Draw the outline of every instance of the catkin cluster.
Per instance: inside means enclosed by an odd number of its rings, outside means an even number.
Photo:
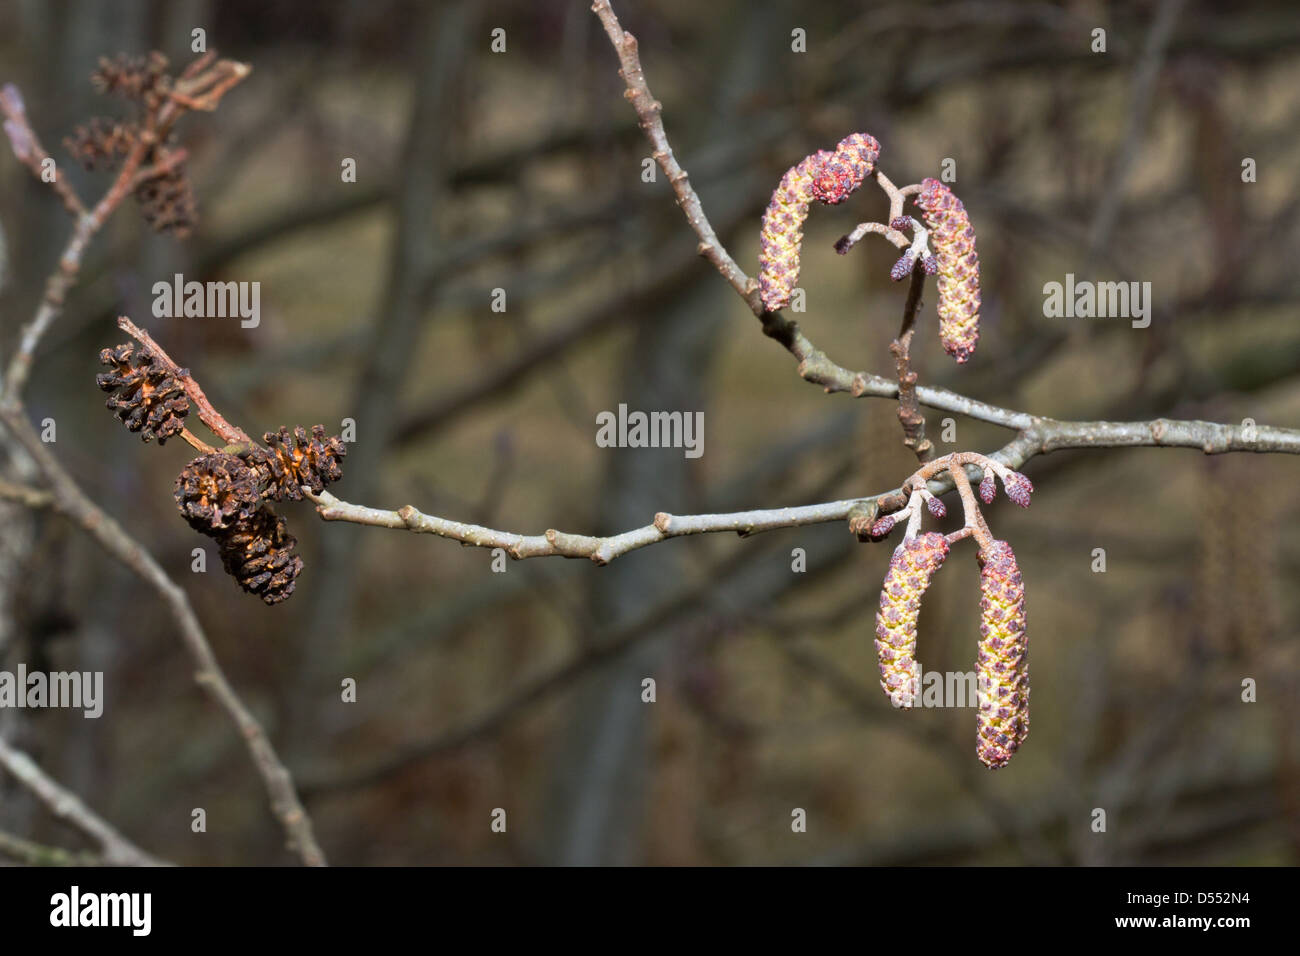
[[[937,532],[917,533],[922,506],[934,518],[944,518],[947,512],[940,499],[919,488],[902,511],[881,517],[872,524],[867,536],[874,541],[884,539],[904,517],[909,519],[907,535],[891,557],[880,594],[875,636],[881,687],[895,708],[917,707],[923,673],[917,658],[917,633],[922,600],[949,554],[953,540],[968,536],[976,526],[983,545],[976,554],[980,570],[980,620],[976,659],[977,697],[977,758],[992,770],[1004,767],[1024,742],[1029,731],[1029,694],[1024,582],[1010,544],[990,537],[981,516],[968,514],[966,528],[950,537]],[[1034,487],[1026,476],[1003,467],[1000,472],[1009,497],[1017,504],[1027,508]],[[988,504],[995,493],[992,467],[987,467],[980,494]],[[965,460],[959,459],[947,468],[963,467]]]
[[[760,235],[760,265],[758,285],[763,308],[771,313],[788,306],[799,279],[804,224],[813,201],[833,205],[843,201],[876,172],[896,211],[887,228],[879,223],[865,223],[835,244],[842,255],[869,231],[882,232],[898,243],[897,232],[916,228],[915,240],[890,269],[890,278],[898,282],[908,277],[918,265],[928,275],[937,275],[940,337],[945,350],[960,364],[970,360],[979,338],[980,278],[974,231],[964,206],[947,185],[931,177],[898,191],[875,169],[881,150],[879,142],[865,133],[855,133],[843,139],[833,151],[817,151],[786,171],[765,210]],[[903,196],[915,192],[915,202],[925,222],[924,230],[913,218],[899,214]]]
[[[759,288],[764,308],[770,312],[786,308],[798,282],[804,223],[812,201],[833,205],[842,202],[858,188],[872,172],[880,151],[879,143],[867,133],[854,133],[841,140],[834,151],[821,150],[805,158],[786,172],[774,192],[764,215],[760,236],[760,261]]]
[[[339,438],[327,435],[320,424],[308,431],[300,426],[264,434],[265,445],[201,455],[190,462],[176,479],[174,494],[180,512],[194,529],[217,540],[223,566],[244,591],[258,595],[268,606],[289,598],[303,565],[300,557],[292,554],[297,541],[287,530],[285,521],[270,508],[269,501],[301,500],[303,486],[316,493],[343,475],[340,461],[347,449]]]

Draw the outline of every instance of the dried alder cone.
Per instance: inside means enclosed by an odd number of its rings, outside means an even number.
[[[940,334],[944,349],[959,363],[965,363],[975,350],[979,336],[980,284],[978,255],[975,250],[975,233],[963,204],[946,185],[933,178],[927,178],[921,184],[922,188],[915,201],[922,211],[937,261],[939,298],[937,309],[940,319]]]
[[[120,54],[113,58],[101,57],[98,68],[92,73],[91,82],[97,92],[106,95],[117,95],[132,101],[142,101],[149,96],[165,90],[170,86],[170,79],[165,72],[169,61],[162,53],[155,51],[147,56],[132,56]]]
[[[91,171],[114,168],[125,158],[138,139],[139,131],[135,124],[120,122],[109,118],[97,117],[76,128],[74,134],[64,139],[64,144],[70,154],[79,161],[86,170]]]
[[[977,723],[977,754],[982,763],[993,769],[1004,767],[1027,737],[1029,726],[1029,695],[1024,584],[1012,548],[1004,541],[996,541],[979,552],[978,559],[981,568],[980,637],[977,655],[977,676],[979,687],[979,701]]]
[[[164,172],[141,183],[133,194],[140,208],[143,218],[153,231],[179,239],[187,238],[191,233],[197,220],[196,204],[191,184],[182,163],[169,168]]]
[[[101,58],[99,67],[91,77],[92,83],[100,93],[118,95],[133,103],[139,115],[131,122],[98,117],[77,128],[73,135],[64,140],[65,147],[88,170],[115,169],[137,146],[146,123],[146,116],[157,120],[158,112],[176,82],[166,71],[169,62],[162,54],[155,52],[146,57]],[[133,195],[147,224],[156,232],[180,239],[188,237],[196,221],[196,207],[192,186],[180,156],[165,135],[148,145],[139,165],[154,172],[134,187]]]
[[[301,500],[304,487],[315,494],[342,477],[341,461],[347,450],[340,437],[327,435],[323,425],[286,427],[265,434],[266,447],[254,443],[214,412],[187,370],[178,369],[149,335],[122,318],[118,324],[144,344],[138,349],[130,343],[102,350],[101,361],[111,369],[96,376],[100,388],[114,392],[107,405],[132,431],[141,431],[146,441],[156,436],[161,444],[176,433],[204,452],[189,462],[174,481],[174,497],[181,515],[193,529],[216,540],[223,566],[244,591],[257,595],[269,606],[291,597],[304,562],[293,552],[297,540],[288,532],[286,522],[269,508],[268,501]],[[184,420],[191,404],[187,388],[192,389],[204,423],[221,436],[234,436],[235,443],[219,451],[206,446],[185,429]]]
[[[891,559],[880,596],[875,645],[877,649],[882,688],[896,708],[913,708],[920,685],[921,673],[916,657],[917,628],[922,598],[950,550],[946,536],[932,532],[906,540],[897,547]]]
[[[223,451],[199,456],[190,462],[176,479],[174,495],[182,515],[194,529],[202,533],[218,537],[237,523],[248,519],[258,509],[260,502],[257,475],[239,458]]]
[[[872,172],[880,151],[879,142],[865,133],[855,133],[841,140],[834,152],[822,150],[807,157],[787,171],[774,192],[764,215],[760,237],[760,261],[759,288],[764,307],[767,311],[777,311],[787,306],[798,281],[803,228],[812,201],[837,205],[854,192]]]
[[[220,552],[224,570],[233,577],[244,591],[257,595],[268,605],[277,604],[291,596],[303,566],[302,558],[292,553],[297,541],[287,530],[286,522],[267,507],[262,507],[249,517],[239,522],[220,540]]]
[[[318,495],[326,484],[338,480],[342,475],[340,459],[346,455],[346,448],[340,438],[326,435],[322,425],[312,426],[310,434],[301,426],[295,427],[292,432],[284,426],[277,432],[266,432],[263,439],[271,451],[257,458],[257,466],[266,478],[267,494],[277,500],[301,500],[303,485]]]
[[[156,437],[160,445],[183,430],[190,407],[188,398],[172,372],[146,350],[137,352],[130,342],[100,351],[100,362],[111,370],[97,374],[96,381],[101,390],[113,393],[105,404],[130,431],[140,433],[142,440],[147,442]]]

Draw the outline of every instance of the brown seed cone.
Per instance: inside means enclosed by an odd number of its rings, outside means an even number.
[[[221,536],[237,524],[248,520],[258,509],[260,502],[257,475],[238,457],[222,452],[200,455],[190,462],[176,479],[174,493],[180,512],[195,530],[216,537]]]
[[[339,460],[346,455],[346,447],[340,438],[326,435],[322,425],[314,425],[309,435],[302,426],[296,426],[291,433],[285,426],[277,432],[265,432],[264,439],[270,451],[258,460],[257,466],[268,496],[278,500],[300,500],[302,496],[301,487],[306,486],[314,493],[320,493],[325,485],[343,477]]]
[[[139,100],[170,82],[165,72],[168,61],[164,55],[156,51],[146,56],[132,56],[120,54],[113,58],[101,57],[98,68],[91,74],[91,83],[100,94],[116,94],[132,100]]]
[[[220,541],[220,552],[224,569],[233,576],[244,591],[257,595],[268,605],[274,605],[290,597],[303,566],[302,558],[291,553],[297,542],[287,531],[286,521],[266,507],[262,507],[231,529]]]
[[[183,239],[189,236],[197,220],[196,204],[188,176],[182,164],[173,167],[164,173],[153,177],[140,184],[135,191],[134,195],[146,223],[157,233],[170,235],[174,238]]]
[[[131,343],[101,350],[100,361],[111,370],[97,374],[96,382],[102,390],[113,393],[105,404],[130,431],[140,433],[143,441],[147,442],[156,437],[160,445],[183,430],[190,407],[189,400],[176,378],[148,351],[136,352]]]
[[[88,170],[113,168],[128,154],[137,141],[138,130],[135,124],[119,122],[104,118],[93,118],[87,124],[77,127],[73,135],[65,138],[64,144],[70,154]]]
[[[980,695],[977,722],[977,756],[987,766],[993,770],[1005,766],[1027,737],[1029,726],[1029,694],[1024,583],[1014,554],[1006,541],[995,541],[988,549],[979,551],[978,559],[981,569],[981,635],[977,655],[977,675]]]

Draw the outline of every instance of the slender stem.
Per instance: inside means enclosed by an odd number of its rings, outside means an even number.
[[[985,550],[990,547],[994,539],[987,525],[977,502],[972,484],[963,467],[958,463],[949,469],[963,506],[965,518],[965,527],[969,529],[977,541],[981,550]]]
[[[122,866],[149,866],[160,865],[161,861],[142,850],[86,805],[80,798],[53,779],[26,753],[13,747],[0,736],[0,767],[33,794],[59,819],[71,825],[87,835],[98,845],[106,863]]]
[[[200,418],[211,430],[227,444],[252,443],[252,439],[241,429],[230,423],[216,410],[187,369],[181,369],[147,332],[137,326],[127,316],[119,316],[117,323],[120,328],[138,341],[158,359],[176,379],[198,410]]]
[[[935,453],[933,444],[925,435],[925,417],[919,408],[916,392],[917,373],[910,366],[910,347],[915,331],[915,320],[920,307],[925,279],[925,273],[919,260],[912,265],[909,291],[904,310],[899,336],[891,343],[890,352],[894,356],[898,381],[898,417],[904,433],[904,445],[913,451],[921,463],[931,460]]]
[[[290,847],[308,865],[325,865],[325,856],[315,838],[312,822],[301,803],[291,774],[278,755],[264,729],[227,680],[185,591],[171,579],[151,554],[87,496],[40,439],[20,408],[0,408],[0,420],[31,456],[49,483],[55,509],[76,523],[112,557],[121,562],[157,592],[179,626],[181,638],[195,665],[194,680],[207,692],[235,725],[267,790],[272,811],[282,825]]]

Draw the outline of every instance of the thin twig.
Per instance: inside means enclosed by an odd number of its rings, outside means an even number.
[[[326,492],[307,495],[316,503],[319,516],[326,521],[339,521],[432,534],[472,546],[503,549],[510,557],[517,559],[548,556],[589,559],[602,566],[627,553],[670,538],[701,533],[732,532],[743,537],[778,528],[793,527],[843,520],[859,499],[851,499],[797,507],[757,510],[734,513],[679,516],[659,512],[651,524],[616,535],[601,537],[569,533],[551,529],[537,535],[523,535],[428,515],[409,505],[394,511],[384,510],[347,503]]]
[[[890,346],[890,352],[894,356],[898,381],[898,417],[904,433],[904,445],[913,451],[921,463],[931,460],[935,453],[933,444],[925,435],[925,418],[919,408],[916,392],[917,373],[910,366],[910,347],[915,331],[915,319],[920,307],[926,274],[920,261],[914,261],[910,275],[910,286],[905,306],[899,335]]]
[[[62,848],[35,843],[6,832],[0,831],[0,854],[28,866],[97,866],[106,863],[102,857],[92,853],[71,851]]]
[[[247,443],[252,444],[253,440],[239,427],[231,424],[217,411],[198,384],[190,374],[188,369],[180,368],[146,331],[138,327],[127,316],[118,316],[117,325],[143,345],[176,379],[198,410],[200,419],[219,437],[227,444]],[[202,446],[190,441],[197,448]]]
[[[42,300],[32,321],[23,328],[18,346],[6,370],[0,402],[12,408],[16,406],[31,370],[35,351],[46,332],[62,312],[66,297],[77,278],[86,248],[108,219],[140,182],[165,172],[183,157],[183,150],[168,154],[157,147],[166,139],[176,121],[190,109],[214,109],[224,93],[249,74],[250,66],[223,60],[208,68],[211,56],[204,56],[192,63],[175,86],[183,97],[169,99],[145,113],[142,131],[131,147],[111,185],[92,209],[88,209],[61,177],[52,184],[77,222],[55,270],[48,279]],[[7,117],[4,127],[16,156],[40,178],[42,159],[47,158],[28,122],[20,93],[11,83],[0,90],[0,111]],[[199,96],[183,103],[187,96]]]
[[[169,577],[153,556],[83,492],[31,427],[21,408],[0,407],[0,418],[35,461],[49,483],[54,508],[78,524],[111,555],[135,573],[159,594],[180,628],[182,639],[195,664],[194,678],[232,720],[241,735],[268,792],[272,811],[284,829],[289,846],[308,865],[325,865],[325,856],[314,837],[312,824],[300,802],[290,773],[279,757],[261,725],[232,688],[214,654],[186,593]]]
[[[161,861],[138,847],[90,809],[81,799],[54,780],[26,753],[13,747],[0,736],[0,767],[32,793],[48,808],[55,817],[83,832],[93,840],[100,849],[105,863],[126,866],[150,866],[163,865]]]
[[[37,509],[49,507],[53,504],[53,496],[47,491],[0,479],[0,499],[17,502],[30,508]]]
[[[657,515],[653,524],[604,538],[551,530],[537,536],[497,530],[425,514],[409,504],[395,511],[344,502],[327,492],[311,496],[321,519],[433,534],[477,547],[502,548],[514,559],[549,556],[584,557],[601,566],[628,552],[680,535],[726,531],[747,535],[773,529],[851,519],[851,530],[858,534],[874,521],[876,511],[888,513],[904,507],[908,498],[898,488],[878,496],[843,500],[796,507],[721,514],[689,516]],[[1249,427],[1193,421],[1111,422],[1067,422],[1030,418],[1031,425],[990,459],[1015,469],[1037,455],[1067,448],[1110,447],[1195,447],[1209,454],[1240,451],[1300,454],[1300,431],[1256,426],[1253,439]],[[952,482],[928,477],[930,492],[939,495],[953,488]],[[967,467],[977,479],[981,473],[974,464]],[[931,460],[922,471],[935,465]]]

